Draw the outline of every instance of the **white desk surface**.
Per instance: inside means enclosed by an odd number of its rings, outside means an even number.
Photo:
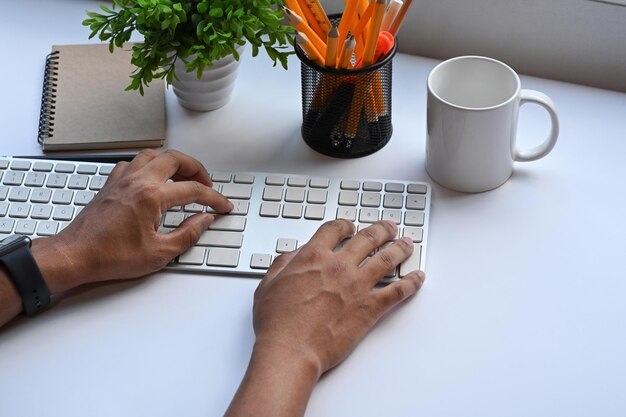
[[[626,411],[626,275],[623,268],[626,245],[626,94],[522,76],[523,87],[544,91],[557,102],[562,130],[555,150],[542,161],[516,165],[514,176],[503,186],[489,193],[466,195],[434,186],[425,285],[419,295],[380,323],[342,365],[322,378],[310,401],[306,416],[481,416],[623,416]],[[0,331],[0,416],[219,416],[224,412],[244,373],[252,345],[251,304],[257,280],[159,272],[149,278],[85,289],[36,319],[19,319]],[[293,58],[287,73],[263,57],[254,59],[246,51],[231,104],[211,113],[194,113],[180,108],[171,90],[167,92],[168,146],[194,154],[210,168],[347,176],[429,180],[424,169],[426,76],[437,61],[399,54],[393,62],[393,140],[377,154],[351,161],[325,157],[309,149],[300,136],[301,111],[299,62]],[[7,4],[0,16],[4,60],[1,66],[0,154],[39,154],[36,137],[44,58],[53,43],[84,43],[89,32],[80,25],[85,10],[95,10],[98,1],[33,1]],[[521,114],[520,143],[537,143],[548,130],[548,117],[539,109],[526,105]]]

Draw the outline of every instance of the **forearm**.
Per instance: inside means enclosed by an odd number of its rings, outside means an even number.
[[[256,343],[246,374],[224,417],[295,417],[304,415],[305,409],[312,391],[320,375],[319,364],[288,348],[283,348],[276,345],[266,346]]]
[[[81,281],[81,274],[75,266],[63,251],[61,245],[53,238],[41,238],[33,241],[31,249],[31,252],[42,274],[51,294],[58,294],[80,285]],[[0,268],[0,327],[21,313],[22,309],[22,301],[17,291],[4,268]]]

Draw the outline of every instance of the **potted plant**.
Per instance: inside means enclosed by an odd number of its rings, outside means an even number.
[[[126,90],[138,90],[142,95],[144,88],[154,79],[160,78],[173,85],[181,105],[197,110],[212,110],[226,103],[230,95],[239,62],[240,53],[246,43],[252,47],[252,57],[257,55],[260,48],[264,48],[269,58],[287,68],[287,57],[291,52],[293,27],[282,24],[281,0],[195,0],[183,1],[161,0],[114,0],[111,8],[101,4],[99,12],[87,12],[88,18],[82,22],[91,29],[90,39],[97,35],[100,40],[109,42],[111,53],[115,47],[121,48],[135,32],[143,36],[143,40],[133,44],[131,62],[137,69],[130,75],[131,81]],[[198,84],[204,79],[213,84],[207,86]],[[184,84],[190,82],[194,84],[190,87]]]

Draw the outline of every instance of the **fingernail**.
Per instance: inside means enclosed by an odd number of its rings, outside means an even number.
[[[422,271],[417,271],[417,274],[419,278],[422,283],[425,281],[426,276],[424,272]]]
[[[412,248],[410,249],[413,250],[413,240],[410,238],[405,236],[400,239],[402,240],[408,245]]]

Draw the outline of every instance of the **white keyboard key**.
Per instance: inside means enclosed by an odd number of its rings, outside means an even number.
[[[95,196],[95,192],[89,191],[78,191],[75,196],[74,203],[76,205],[80,206],[84,206],[88,204]]]
[[[422,195],[408,195],[406,198],[406,203],[405,205],[407,209],[422,210],[426,209],[425,208],[426,202],[426,197]]]
[[[5,159],[0,159],[0,169],[7,169],[9,166],[9,161]]]
[[[28,198],[30,194],[31,189],[30,188],[22,187],[14,187],[16,188],[12,188],[9,194],[9,201],[20,202],[24,202],[28,201]]]
[[[324,188],[324,189],[329,187],[329,180],[326,178],[311,178],[309,182],[309,186],[313,188]]]
[[[422,242],[423,238],[423,229],[418,227],[405,227],[402,234],[403,237],[407,237],[411,238],[414,242]]]
[[[68,188],[73,189],[80,190],[84,190],[87,188],[88,184],[89,177],[85,175],[84,175],[75,174],[70,176],[68,184]]]
[[[53,220],[67,221],[71,221],[73,219],[74,215],[74,207],[70,206],[57,206],[54,208],[53,215]]]
[[[42,221],[38,223],[37,230],[37,235],[42,236],[51,236],[56,235],[59,227],[59,223],[54,221]]]
[[[22,160],[13,160],[11,164],[11,169],[16,170],[29,170],[31,166],[31,162],[30,161]]]
[[[352,180],[342,180],[340,184],[340,188],[343,190],[359,190],[361,185],[360,181]]]
[[[206,207],[197,203],[191,203],[186,205],[185,205],[183,209],[185,212],[192,213],[200,213],[204,211]]]
[[[90,182],[89,189],[93,191],[99,191],[105,185],[107,178],[108,177],[100,176],[95,176],[91,178]]]
[[[254,269],[268,269],[271,264],[272,257],[270,254],[266,254],[254,253],[251,257],[250,267]]]
[[[355,206],[358,204],[359,196],[358,192],[354,191],[341,191],[339,194],[338,204],[340,205],[349,206]]]
[[[0,220],[0,233],[7,234],[8,234],[12,233],[15,222],[13,219],[3,218],[1,219]]]
[[[368,192],[364,192],[361,197],[361,205],[364,207],[379,207],[380,205],[381,199],[381,195],[377,193]]]
[[[379,209],[364,208],[360,210],[359,217],[359,222],[364,223],[373,223],[379,220]]]
[[[308,192],[307,201],[308,203],[321,204],[325,204],[327,200],[327,191],[322,189],[310,189]]]
[[[422,248],[421,244],[413,243],[414,249],[412,253],[409,258],[404,261],[400,266],[400,271],[399,273],[400,277],[404,277],[409,273],[420,269],[421,257]]]
[[[13,218],[27,218],[30,212],[31,206],[30,204],[24,203],[13,203],[10,205],[9,212],[9,216]]]
[[[51,172],[53,168],[53,164],[49,162],[39,161],[40,162],[35,162],[32,167],[33,171],[44,172]]]
[[[267,185],[281,186],[285,184],[285,177],[281,176],[277,176],[273,175],[274,176],[267,176],[265,182],[266,186]]]
[[[210,178],[215,182],[219,182],[228,183],[232,180],[232,175],[229,173],[213,173]]]
[[[58,204],[65,205],[70,204],[73,198],[73,196],[74,192],[69,190],[55,190],[53,194],[52,201],[53,204]]]
[[[264,201],[281,201],[282,199],[283,189],[282,187],[272,186],[266,186],[264,189],[263,193],[263,197],[262,197]]]
[[[405,213],[405,217],[404,224],[408,226],[423,226],[424,224],[425,217],[424,212],[420,211],[407,210]]]
[[[243,233],[237,232],[223,231],[211,230],[207,230],[201,234],[199,241],[196,245],[201,246],[226,247],[227,248],[239,248],[242,246],[243,238]]]
[[[55,167],[54,171],[58,173],[73,173],[75,169],[75,168],[74,164],[66,163],[58,163]]]
[[[14,232],[17,234],[26,235],[33,235],[35,232],[35,230],[37,222],[34,220],[17,220]]]
[[[279,203],[266,202],[262,203],[261,203],[259,216],[264,217],[278,217],[280,214],[280,207],[281,207]]]
[[[382,191],[382,183],[378,182],[370,181],[367,181],[363,182],[363,190],[366,191],[373,191],[378,192]]]
[[[181,212],[171,212],[167,211],[165,215],[163,222],[163,225],[167,227],[178,227],[186,218],[186,214]]]
[[[248,213],[249,207],[249,203],[248,201],[240,200],[234,200],[232,202],[234,206],[233,210],[229,213],[232,215],[247,215]]]
[[[213,230],[236,231],[240,232],[245,230],[246,218],[242,216],[228,215],[219,215],[215,218],[214,222],[209,225],[208,229]]]
[[[402,208],[403,206],[403,196],[400,194],[385,194],[383,200],[383,207],[387,208],[398,209]]]
[[[21,185],[23,181],[25,176],[24,172],[14,171],[8,171],[4,173],[4,174],[2,182],[4,185],[10,186]]]
[[[276,251],[278,253],[286,253],[291,252],[297,249],[297,241],[296,239],[284,238],[280,238],[277,240]]]
[[[80,164],[77,169],[77,173],[80,174],[92,175],[96,174],[97,170],[97,166],[93,165],[84,164]]]
[[[245,184],[253,184],[254,182],[255,177],[254,175],[246,174],[236,174],[234,178],[234,182],[236,183]]]
[[[301,188],[288,188],[285,193],[285,201],[288,202],[296,203],[300,203],[304,202],[306,192],[305,189]]]
[[[108,166],[104,166],[100,167],[99,172],[99,174],[105,176],[109,176],[112,171],[114,168],[114,166],[112,165],[106,165]]]
[[[48,180],[47,178],[46,186],[50,188],[64,188],[67,182],[68,176],[67,174],[55,173],[53,173],[48,175]]]
[[[38,189],[34,190],[31,196],[30,201],[34,203],[48,203],[50,200],[52,195],[52,191],[49,189]]]
[[[427,186],[424,184],[409,184],[407,187],[407,192],[411,194],[426,194],[427,190]]]
[[[187,251],[179,256],[178,263],[186,265],[204,265],[205,255],[206,249],[202,247],[192,247]]]
[[[283,207],[283,210],[282,217],[287,218],[297,219],[302,217],[303,206],[299,204],[290,203],[286,203]]]
[[[8,195],[9,191],[10,188],[6,186],[0,186],[0,201],[2,201],[6,199]]]
[[[47,205],[35,204],[32,208],[31,214],[31,218],[41,220],[49,220],[52,214],[53,206]]]
[[[387,220],[395,222],[396,224],[400,224],[402,219],[402,213],[400,210],[384,209],[382,213],[382,220]]]
[[[32,187],[41,187],[45,184],[46,174],[39,172],[29,172],[26,176],[24,183],[25,186]]]
[[[336,219],[344,219],[352,221],[356,221],[357,211],[357,209],[352,207],[339,207],[337,210]]]
[[[306,187],[308,180],[306,177],[289,177],[287,181],[287,185],[293,187]]]
[[[401,183],[387,183],[384,188],[386,193],[387,192],[396,193],[400,193],[404,192],[404,185]]]
[[[207,262],[207,265],[211,266],[236,267],[238,266],[240,251],[232,249],[212,248],[209,251]]]
[[[2,217],[6,216],[8,212],[9,204],[8,202],[0,202],[0,217]]]
[[[307,219],[314,220],[323,220],[325,215],[325,207],[322,205],[307,205],[305,209],[305,213],[304,217]]]
[[[228,198],[239,199],[250,199],[252,191],[252,186],[245,184],[233,184],[229,183],[222,186],[222,190],[221,192],[224,196]]]

